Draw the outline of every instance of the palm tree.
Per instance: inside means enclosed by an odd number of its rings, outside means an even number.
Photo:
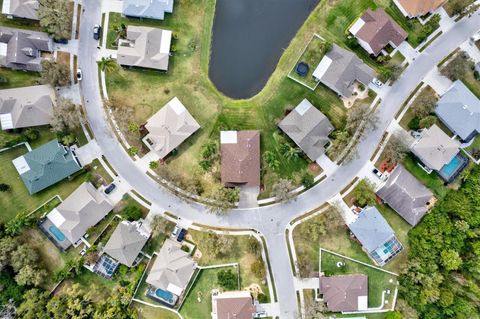
[[[117,62],[113,59],[112,58],[108,58],[102,57],[98,64],[101,70],[105,72],[112,72],[116,70],[118,66]]]

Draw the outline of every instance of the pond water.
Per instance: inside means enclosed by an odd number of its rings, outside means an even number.
[[[300,27],[317,4],[319,0],[217,0],[213,31],[209,75],[211,80],[220,91],[230,97],[239,99],[252,97],[262,89],[276,66],[283,52]]]

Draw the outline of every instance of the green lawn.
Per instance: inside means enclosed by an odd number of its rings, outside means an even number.
[[[400,51],[398,51],[392,56],[391,61],[397,64],[402,64],[405,59],[405,58]]]
[[[313,78],[313,73],[315,69],[322,59],[324,55],[325,47],[326,42],[316,35],[313,35],[312,39],[305,48],[305,50],[294,65],[290,71],[289,76],[311,88],[315,88],[319,83]],[[298,63],[305,62],[309,67],[308,73],[304,76],[298,75],[295,69]]]
[[[480,81],[475,79],[474,75],[474,71],[470,69],[467,69],[465,75],[461,78],[462,81],[469,89],[473,93],[478,97],[476,98],[480,98]]]
[[[4,223],[11,219],[20,212],[26,211],[30,212],[57,194],[64,199],[78,187],[85,179],[84,174],[79,174],[71,180],[66,179],[34,195],[30,195],[14,166],[12,160],[28,152],[25,146],[19,146],[12,149],[0,153],[0,167],[3,167],[0,171],[0,181],[11,185],[11,190],[5,193],[0,193],[0,207],[2,208],[0,212],[0,223]]]
[[[417,129],[418,123],[419,119],[415,119],[414,113],[413,111],[419,104],[421,100],[424,96],[429,96],[433,99],[438,100],[439,99],[435,91],[430,86],[426,86],[426,87],[421,90],[423,91],[420,91],[415,99],[409,107],[400,121],[400,126],[404,128],[406,130]],[[414,121],[417,125],[413,125]],[[439,121],[437,121],[437,124],[439,124]],[[409,126],[410,123],[411,129]]]
[[[395,289],[397,281],[397,277],[376,269],[337,256],[324,251],[322,251],[321,266],[321,271],[327,276],[347,274],[364,274],[368,276],[368,307],[378,307],[381,305],[382,295],[382,291],[385,290],[390,289],[391,291],[390,295],[386,295],[385,299],[389,301],[388,306],[392,305],[393,299],[393,293]],[[337,267],[337,262],[343,262],[345,265],[341,267]]]
[[[4,89],[36,85],[40,84],[40,73],[36,72],[29,72],[25,71],[13,70],[8,68],[0,67],[0,79],[3,79],[0,82],[0,89]],[[0,17],[4,18],[4,15],[0,15]]]
[[[446,195],[447,191],[447,187],[444,186],[444,181],[440,178],[436,172],[431,172],[433,173],[427,174],[417,163],[417,161],[412,154],[408,154],[404,159],[402,163],[406,169],[416,177],[420,181],[426,186],[433,191],[438,198],[442,198]]]
[[[476,154],[480,148],[480,135],[477,135],[474,139],[471,145],[470,145],[464,150],[467,152],[475,158],[474,154],[478,156],[478,154]],[[478,159],[477,157],[476,159]]]
[[[149,306],[133,302],[132,307],[137,311],[139,319],[180,319],[180,318],[176,313],[160,308],[151,307]]]
[[[186,298],[180,312],[184,319],[211,318],[212,305],[211,290],[220,288],[217,279],[217,274],[222,270],[229,269],[233,269],[235,274],[235,269],[231,268],[219,268],[215,269],[201,270],[192,288]]]

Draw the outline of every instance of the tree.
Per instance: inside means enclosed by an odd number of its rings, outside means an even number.
[[[449,5],[454,16],[455,15],[459,15],[463,13],[465,9],[470,3],[469,1],[461,0],[449,0]]]
[[[10,185],[4,183],[0,183],[0,192],[6,192],[10,190],[11,189]]]
[[[256,256],[260,256],[261,252],[261,247],[260,243],[254,236],[250,236],[247,243],[248,249],[248,251],[252,254]]]
[[[19,235],[24,228],[32,226],[34,223],[34,218],[31,216],[29,216],[24,212],[18,214],[12,219],[5,224],[5,228],[4,232],[9,236],[14,236]]]
[[[450,80],[455,81],[464,77],[467,72],[468,71],[474,68],[474,63],[468,56],[465,52],[461,51],[456,57],[447,64],[440,69],[440,73],[445,76],[449,78]]]
[[[211,252],[214,256],[218,257],[220,256],[224,256],[231,252],[236,242],[233,236],[219,235],[212,233],[208,233],[203,239],[201,245],[203,251]]]
[[[275,198],[277,201],[281,201],[282,202],[291,200],[295,195],[291,193],[295,188],[295,187],[292,182],[288,179],[280,179],[273,185],[272,190],[272,194]]]
[[[421,119],[419,123],[419,127],[423,129],[424,128],[429,128],[437,122],[437,118],[435,116],[431,115],[430,115],[426,117]]]
[[[392,62],[394,61],[389,61],[387,65],[387,69],[388,68],[390,72],[390,77],[388,78],[392,81],[390,82],[395,82],[399,78],[403,71],[403,68],[400,63]]]
[[[138,124],[134,122],[132,122],[128,124],[128,131],[131,133],[138,133],[140,128]]]
[[[54,295],[49,301],[46,306],[47,311],[52,319],[86,318],[90,318],[94,315],[95,306],[93,302],[92,297],[89,293],[86,293],[81,289],[79,284],[75,284],[66,289],[64,293]]]
[[[234,290],[238,289],[238,282],[237,275],[233,273],[231,269],[227,269],[229,270],[222,270],[218,272],[217,277],[218,284],[223,288],[227,290]]]
[[[132,204],[128,204],[125,208],[122,209],[121,214],[122,217],[130,221],[135,221],[140,219],[141,217],[142,219],[142,213],[141,209],[137,206]]]
[[[102,57],[98,64],[101,70],[102,71],[107,73],[115,71],[118,67],[118,66],[117,62],[113,59],[112,58],[108,58]]]
[[[398,299],[396,305],[396,309],[402,314],[402,318],[405,319],[418,319],[418,314],[415,309],[409,306],[407,302],[403,299]]]
[[[325,319],[329,317],[324,313],[327,312],[327,308],[324,302],[319,301],[315,301],[313,302],[308,304],[305,308],[305,319]]]
[[[263,280],[265,279],[266,275],[266,270],[265,265],[262,259],[258,259],[252,263],[251,266],[251,271],[258,279]]]
[[[43,269],[38,269],[34,266],[29,265],[25,265],[25,266],[21,268],[15,277],[15,280],[19,286],[34,286],[36,287],[42,284],[44,280],[47,276],[47,272]]]
[[[313,176],[307,172],[302,176],[302,182],[301,180],[302,185],[306,188],[309,188],[313,186],[315,181]]]
[[[461,266],[462,262],[462,260],[459,255],[458,252],[452,249],[448,249],[450,250],[443,250],[441,253],[441,261],[444,267],[448,270],[456,270]]]
[[[71,100],[61,97],[57,97],[57,101],[56,105],[53,110],[53,118],[50,123],[51,127],[54,132],[70,132],[75,130],[79,128],[81,123],[81,114],[78,106],[74,104]]]
[[[281,154],[288,160],[292,160],[300,157],[300,156],[302,152],[298,147],[293,147],[287,143],[283,143],[285,144],[281,144],[280,149]]]
[[[71,18],[73,15],[72,8],[67,0],[39,0],[39,7],[37,12],[40,22],[40,26],[46,29],[49,33],[53,35],[55,39],[69,39],[71,35],[71,31],[72,23]]]
[[[16,250],[18,246],[18,244],[16,240],[11,237],[5,237],[1,239],[0,240],[0,270],[2,269],[10,263],[10,259],[12,252]]]
[[[29,141],[33,141],[37,140],[40,136],[40,132],[37,130],[33,128],[28,128],[23,132],[23,136]]]
[[[150,226],[152,230],[152,235],[153,237],[157,237],[161,234],[165,234],[167,230],[167,225],[168,227],[167,221],[159,215],[155,215],[152,220],[150,224]]]
[[[15,272],[19,272],[23,268],[27,266],[34,265],[38,262],[39,258],[38,254],[36,250],[30,247],[25,244],[17,246],[15,250],[11,252],[10,259],[10,264]]]
[[[159,166],[159,162],[157,161],[150,161],[149,164],[149,168],[153,170],[158,168]]]
[[[209,212],[217,214],[223,214],[227,213],[229,209],[233,207],[235,203],[239,201],[240,190],[237,187],[233,188],[227,188],[219,185],[213,188],[209,197],[212,201],[205,202],[208,207],[209,205]]]
[[[356,203],[360,206],[363,207],[367,205],[374,205],[376,200],[375,192],[374,191],[374,187],[372,183],[365,179],[362,179],[357,185],[352,192],[352,193],[355,198]]]
[[[62,63],[57,63],[57,62],[45,59],[41,63],[42,68],[41,73],[41,78],[43,83],[52,85],[54,87],[60,86],[64,86],[70,84],[70,75],[68,66]]]
[[[17,309],[17,317],[25,319],[48,319],[49,317],[46,311],[46,307],[48,300],[48,294],[38,289],[31,289],[26,292],[23,297],[23,301]]]
[[[415,117],[417,117],[421,119],[426,117],[431,114],[434,110],[436,106],[438,100],[435,92],[429,87],[421,91],[414,101],[411,107],[412,113]]]
[[[276,157],[274,153],[270,151],[266,151],[263,156],[263,159],[267,167],[273,170],[274,171],[278,170],[280,166],[280,162],[276,159]]]
[[[63,145],[69,146],[73,145],[76,141],[76,137],[73,133],[69,133],[69,134],[64,135],[61,139]]]
[[[362,132],[368,132],[371,130],[376,128],[376,124],[378,120],[378,116],[374,112],[370,110],[370,106],[366,104],[362,104],[351,108],[347,116],[346,129],[351,135],[355,134],[362,124]]]
[[[383,152],[383,156],[390,164],[395,165],[403,160],[405,156],[409,151],[409,147],[408,143],[409,137],[404,135],[403,131],[398,131],[393,134],[389,139],[385,147]]]
[[[138,154],[138,150],[139,151],[137,147],[133,146],[131,146],[127,151],[127,152],[130,156],[134,156]]]

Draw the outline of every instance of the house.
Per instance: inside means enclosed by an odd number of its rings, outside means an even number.
[[[220,131],[221,165],[221,179],[223,184],[228,187],[233,187],[242,185],[249,186],[260,186],[260,131]]]
[[[122,11],[123,15],[128,17],[143,18],[162,20],[164,20],[165,13],[172,13],[173,11],[174,0],[123,0],[123,7]]]
[[[166,239],[155,260],[146,281],[152,288],[153,295],[164,300],[166,295],[168,299],[176,300],[179,296],[181,296],[188,284],[195,270],[196,265],[189,253],[182,250],[179,242],[170,239]]]
[[[14,129],[44,125],[48,125],[51,121],[53,117],[53,103],[55,96],[52,88],[48,85],[33,86],[0,90],[0,125],[2,130]]]
[[[445,0],[392,0],[404,16],[410,18],[420,17],[431,13],[437,9],[441,6],[447,1]]]
[[[461,80],[456,80],[444,95],[439,99],[435,112],[442,122],[463,141],[468,142],[474,138],[480,131],[480,101],[465,85]]]
[[[289,136],[313,162],[325,153],[325,147],[330,141],[328,136],[334,129],[327,117],[315,107],[305,98],[301,103],[286,116],[279,124],[279,128]]]
[[[341,97],[348,98],[352,96],[353,90],[356,83],[360,83],[366,86],[373,80],[375,72],[352,52],[344,49],[335,44],[333,44],[332,48],[327,52],[313,72],[313,77],[335,92]]]
[[[77,172],[82,168],[76,156],[72,152],[69,147],[63,145],[55,139],[11,161],[14,165],[30,194],[34,194],[68,177]]]
[[[156,28],[137,26],[128,26],[126,39],[120,39],[118,44],[117,59],[118,64],[126,66],[155,69],[164,71],[168,70],[172,32],[168,30],[164,30]]]
[[[9,68],[17,70],[32,71],[39,72],[42,68],[41,63],[43,59],[41,53],[53,51],[53,44],[52,40],[47,33],[28,30],[0,27],[0,65]]]
[[[333,312],[343,312],[367,310],[368,306],[368,277],[365,275],[340,275],[336,276],[328,276],[330,277],[320,276],[320,287],[319,292],[327,306],[328,311]]]
[[[381,7],[375,10],[369,9],[359,18],[356,21],[348,31],[355,36],[361,46],[370,54],[377,56],[381,53],[383,49],[389,45],[395,48],[401,44],[408,36],[407,32],[400,27]]]
[[[164,158],[190,136],[200,128],[200,126],[191,115],[179,99],[175,97],[171,100],[148,120],[144,127],[148,130],[148,134],[143,139],[143,141],[148,148],[156,153],[160,158]]]
[[[92,184],[86,182],[82,184],[59,205],[48,214],[45,221],[41,223],[40,227],[57,246],[61,246],[63,250],[73,244],[75,245],[87,231],[90,228],[94,226],[104,218],[113,208],[113,207],[106,199],[103,193],[95,188]],[[60,240],[64,238],[67,240]]]
[[[390,175],[388,179],[382,187],[377,191],[377,195],[411,225],[415,227],[432,206],[434,199],[433,193],[421,183],[401,165],[397,165],[395,169]]]
[[[378,265],[383,266],[395,256],[402,251],[403,247],[396,237],[394,231],[380,213],[375,207],[368,207],[361,211],[356,220],[348,225],[349,229],[361,244],[363,249]]]
[[[147,242],[150,236],[150,232],[144,227],[142,221],[133,222],[127,221],[121,221],[118,225],[103,249],[103,252],[113,258],[120,263],[128,267],[132,267],[141,251]]]
[[[2,4],[2,13],[6,15],[9,18],[19,18],[38,21],[39,19],[37,12],[39,5],[39,0],[5,0]]]
[[[253,319],[256,312],[256,308],[251,293],[248,291],[233,291],[231,292],[227,292],[219,293],[215,292],[212,296],[212,319]]]

